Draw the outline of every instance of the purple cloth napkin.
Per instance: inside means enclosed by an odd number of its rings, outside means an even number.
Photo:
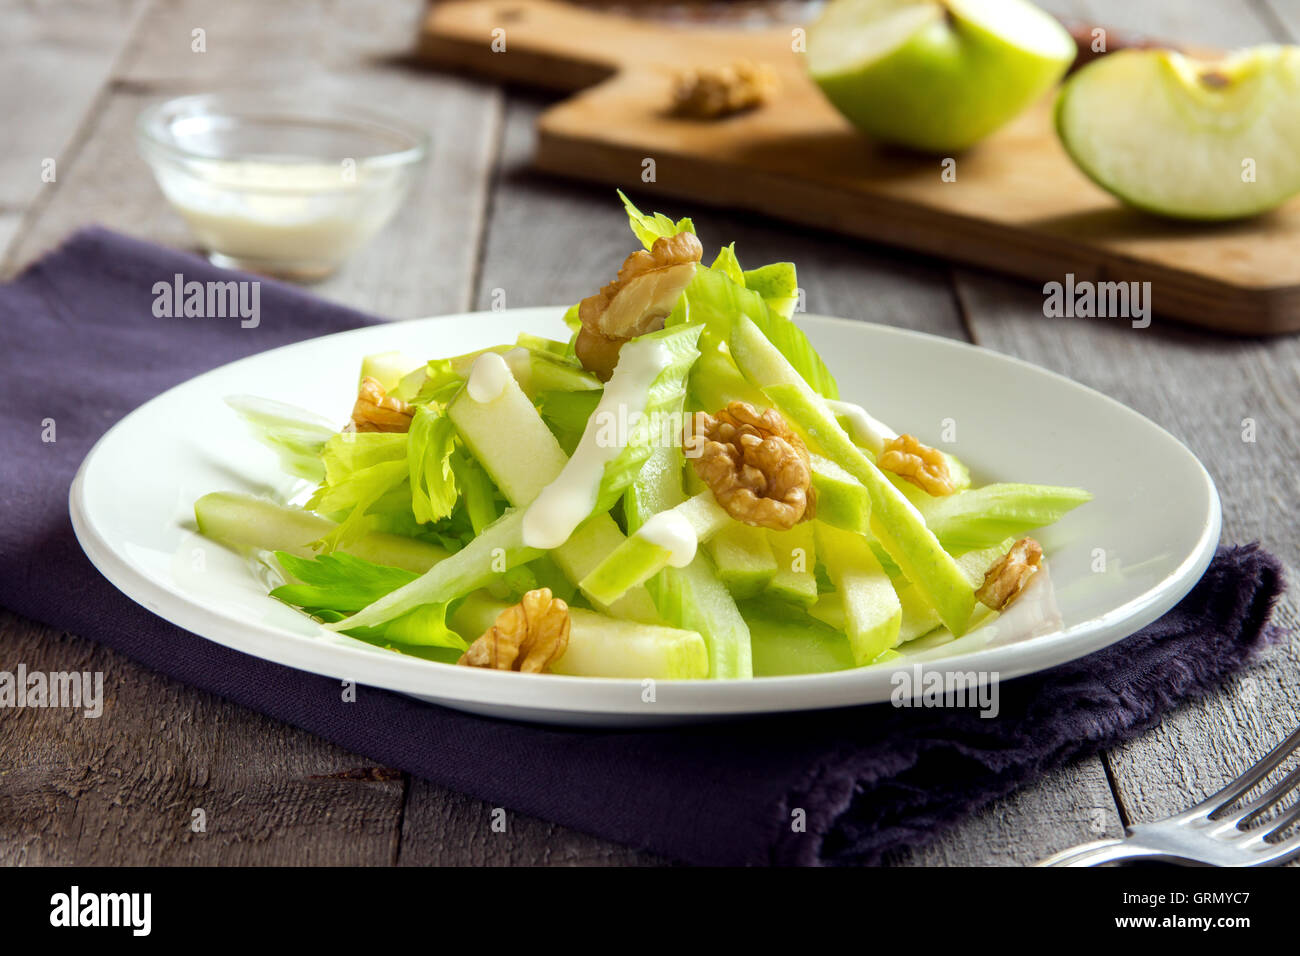
[[[1000,716],[983,720],[974,710],[868,707],[664,731],[580,731],[511,724],[458,713],[365,687],[355,703],[341,704],[339,682],[245,656],[176,628],[129,601],[95,571],[74,539],[67,512],[69,481],[93,442],[128,411],[170,386],[233,359],[295,341],[377,321],[273,282],[262,282],[260,325],[241,329],[238,319],[154,317],[154,283],[231,278],[200,259],[99,230],[86,230],[0,290],[3,417],[0,421],[0,603],[22,615],[98,640],[163,673],[316,733],[353,752],[502,806],[685,861],[704,864],[874,863],[898,847],[923,843],[943,827],[1055,767],[1143,732],[1180,701],[1207,691],[1278,633],[1266,621],[1283,584],[1277,560],[1252,546],[1221,549],[1202,582],[1175,610],[1137,635],[1077,662],[1001,685]],[[45,419],[55,419],[56,442],[42,441]]]

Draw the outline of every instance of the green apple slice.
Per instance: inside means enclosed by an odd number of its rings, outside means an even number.
[[[1060,79],[1076,55],[1076,44],[1061,24],[1026,0],[833,0],[807,33],[808,70],[829,99],[849,120],[875,139],[930,152],[963,150],[997,129],[1043,95]]]
[[[1123,51],[1098,59],[1066,82],[1056,103],[1056,126],[1064,147],[1083,172],[1117,197],[1139,208],[1171,217],[1202,220],[1239,218],[1269,210],[1300,190],[1300,48],[1266,46],[1245,50],[1217,62],[1195,60],[1173,51]]]

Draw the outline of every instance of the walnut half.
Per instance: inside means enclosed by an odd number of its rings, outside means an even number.
[[[779,85],[774,71],[768,64],[739,60],[727,65],[689,69],[679,72],[674,86],[672,110],[676,115],[698,119],[717,119],[760,106],[771,99]]]
[[[880,468],[898,475],[933,497],[951,495],[956,489],[945,456],[938,450],[922,443],[911,434],[904,434],[886,442],[876,462]]]
[[[1016,542],[986,573],[984,581],[974,594],[977,599],[994,610],[1002,611],[1021,594],[1031,578],[1040,569],[1043,553],[1041,545],[1030,536]]]
[[[811,485],[811,460],[804,442],[793,432],[777,410],[769,409],[761,413],[747,402],[733,402],[715,415],[697,412],[684,435],[685,450],[699,476],[706,482],[720,505],[735,519],[748,524],[784,531],[815,515],[815,497]]]
[[[554,597],[547,587],[526,592],[519,603],[502,611],[491,628],[481,635],[459,659],[458,665],[531,673],[544,673],[551,664],[562,656],[567,648],[571,627],[571,619],[566,602]]]
[[[694,232],[684,231],[673,236],[658,238],[649,250],[639,250],[626,257],[615,280],[580,303],[578,316],[582,326],[575,344],[576,353],[583,366],[605,381],[612,375],[623,341],[660,329],[693,276],[696,265],[702,258],[703,248]]]
[[[349,424],[344,429],[359,432],[408,432],[414,412],[412,406],[394,396],[387,395],[380,383],[374,378],[367,376],[362,381]]]

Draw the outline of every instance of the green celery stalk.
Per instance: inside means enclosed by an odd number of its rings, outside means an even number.
[[[843,630],[829,626],[798,610],[769,599],[761,598],[741,603],[740,609],[750,630],[754,676],[778,676],[823,673],[852,669],[858,666]]]
[[[318,552],[310,545],[329,535],[338,524],[311,511],[280,504],[255,496],[231,492],[214,492],[200,497],[195,504],[195,515],[199,531],[206,537],[235,550],[253,549],[288,552],[302,558],[314,558]],[[383,532],[369,532],[352,539],[343,551],[373,563],[423,574],[449,555],[445,549],[421,540]]]
[[[421,605],[445,603],[489,584],[503,572],[532,560],[545,552],[526,547],[523,542],[522,525],[523,511],[515,510],[506,514],[476,537],[464,548],[440,562],[412,582],[386,595],[350,617],[327,626],[333,630],[341,631],[383,624]]]
[[[1036,528],[1054,523],[1074,508],[1091,500],[1092,495],[1079,488],[1012,483],[990,485],[922,502],[918,504],[927,524],[947,549],[957,551],[988,547],[1009,537],[1018,538]]]

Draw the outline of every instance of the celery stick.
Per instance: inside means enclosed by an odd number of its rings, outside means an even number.
[[[753,677],[749,630],[733,598],[718,578],[706,554],[699,553],[686,568],[665,567],[650,583],[660,612],[669,625],[699,632],[705,640],[709,656],[709,676],[714,679],[743,679]],[[657,448],[624,496],[624,509],[630,530],[635,530],[656,513],[676,506],[683,501],[681,448]]]
[[[641,535],[638,529],[614,550],[579,582],[579,587],[596,601],[606,605],[617,600],[632,588],[643,584],[661,570],[669,566],[672,555],[669,550],[654,543]],[[726,527],[736,524],[716,502],[711,492],[706,491],[687,500],[671,510],[684,519],[700,542],[705,542]]]
[[[523,542],[522,525],[523,511],[515,510],[509,512],[477,536],[463,549],[453,554],[410,583],[390,593],[348,618],[327,626],[332,630],[340,631],[382,624],[423,604],[445,603],[486,585],[511,568],[529,562],[545,552],[526,547]]]
[[[519,385],[511,379],[496,400],[478,403],[462,390],[448,405],[447,413],[467,447],[512,505],[523,509],[550,483],[557,478],[569,460]],[[586,521],[562,545],[551,552],[551,557],[575,586],[626,539],[609,513],[598,513]],[[648,590],[630,587],[614,606],[588,595],[613,615],[650,623],[658,621],[658,614]]]
[[[306,558],[316,557],[317,552],[310,546],[337,528],[336,523],[305,509],[281,505],[261,497],[231,492],[216,492],[202,496],[195,504],[196,521],[201,535],[235,549],[255,548],[270,551],[284,551]],[[448,556],[447,550],[427,542],[394,534],[373,532],[364,534],[349,542],[343,551],[376,564],[423,573]]]
[[[768,540],[777,564],[777,572],[767,584],[766,593],[774,597],[805,607],[813,605],[819,599],[815,572],[816,556],[813,526],[811,522],[802,522],[788,531],[767,531]]]
[[[570,676],[666,680],[707,678],[709,663],[704,639],[696,632],[617,619],[580,608],[570,608],[571,627],[568,646],[564,654],[550,666],[553,673]],[[488,629],[507,605],[493,600],[482,591],[468,596],[452,616],[451,626],[470,643]]]
[[[776,676],[821,673],[851,669],[857,666],[848,641],[842,630],[828,626],[796,610],[780,606],[769,600],[760,599],[741,603],[740,609],[750,630],[754,676]]]
[[[1091,500],[1091,494],[1078,488],[1012,483],[994,484],[921,503],[919,507],[928,525],[947,549],[957,551],[991,546],[1009,537],[1018,538],[1036,528],[1052,524],[1076,507]]]
[[[843,601],[845,614],[845,632],[857,666],[869,663],[897,643],[900,630],[902,609],[892,581],[876,559],[865,537],[817,522],[815,527],[818,553]]]
[[[706,545],[723,583],[737,600],[754,596],[760,593],[776,575],[778,566],[764,529],[737,522],[730,522],[710,538]]]
[[[867,490],[871,501],[870,527],[874,535],[902,570],[940,614],[942,620],[956,635],[964,632],[974,606],[973,590],[913,505],[890,482],[839,426],[834,414],[747,316],[737,315],[732,323],[731,352],[741,370],[775,402],[794,426],[804,433],[804,438],[860,481]]]
[[[660,613],[670,625],[700,632],[706,643],[709,656],[709,676],[714,679],[746,679],[753,676],[749,630],[732,597],[718,578],[707,554],[699,553],[691,564],[684,568],[667,567],[661,573],[656,591]]]

